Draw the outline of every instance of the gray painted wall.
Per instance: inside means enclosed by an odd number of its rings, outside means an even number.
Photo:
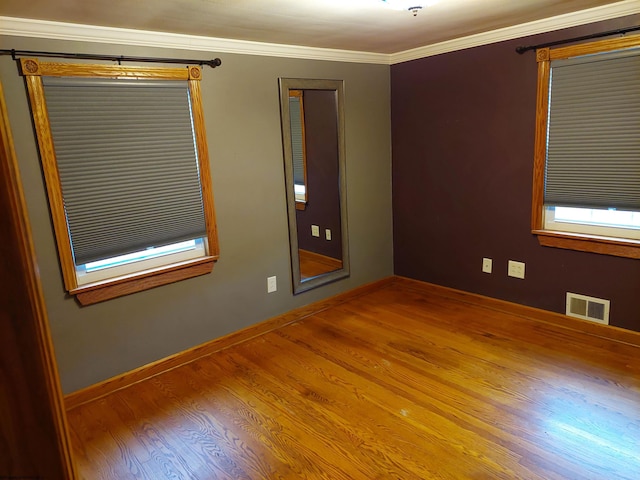
[[[2,37],[3,48],[169,57],[222,58],[223,66],[214,70],[205,66],[202,86],[221,254],[212,274],[82,308],[64,292],[35,139],[31,123],[25,87],[14,62],[9,56],[0,57],[0,78],[3,84],[26,198],[63,389],[68,393],[299,307],[392,274],[392,239],[389,66],[225,54],[21,38]],[[345,83],[348,218],[352,277],[297,296],[292,296],[277,79],[283,77],[344,79]],[[278,292],[266,294],[266,277],[277,275]]]

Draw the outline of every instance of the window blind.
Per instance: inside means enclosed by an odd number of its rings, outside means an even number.
[[[551,67],[550,99],[546,169],[545,176],[545,204],[553,206],[570,206],[588,208],[614,208],[640,211],[640,50],[592,55],[565,60],[553,61]]]
[[[304,170],[304,146],[302,108],[301,102],[302,98],[297,96],[291,96],[289,99],[289,104],[291,131],[291,137],[293,164],[294,183],[300,185],[305,185]]]
[[[191,115],[188,85],[186,81],[96,79],[43,77],[45,97],[60,177],[64,203],[76,265],[204,236],[206,231],[196,150]]]

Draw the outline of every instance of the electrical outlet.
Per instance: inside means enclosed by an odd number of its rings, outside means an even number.
[[[330,241],[332,237],[331,236],[331,230],[329,229],[325,229],[325,236],[326,240]]]
[[[492,259],[490,258],[483,258],[482,267],[482,272],[490,274],[491,272],[492,274]]]
[[[276,276],[272,276],[267,278],[267,293],[272,293],[277,291],[277,278]]]
[[[508,263],[508,276],[521,279],[525,278],[525,262],[520,262],[509,260]]]
[[[315,225],[311,225],[311,232],[313,237],[320,237],[319,226]]]

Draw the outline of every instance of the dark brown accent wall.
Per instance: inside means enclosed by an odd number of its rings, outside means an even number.
[[[395,65],[391,67],[394,237],[394,262],[396,274],[557,312],[564,313],[566,291],[612,300],[610,324],[640,332],[640,261],[540,246],[530,231],[531,198],[537,70],[535,52],[518,55],[514,47],[573,37],[640,24],[640,14],[617,19],[435,56]],[[526,262],[526,278],[522,280],[506,276],[508,259]],[[493,274],[481,272],[482,257],[493,258]]]
[[[306,90],[304,94],[306,150],[307,156],[307,175],[308,201],[306,209],[297,211],[297,223],[299,247],[303,249],[341,260],[342,258],[339,186],[338,151],[338,139],[336,125],[337,112],[336,107],[335,92],[320,90]],[[320,237],[312,237],[311,232],[311,224],[320,226]],[[331,229],[332,241],[326,241],[325,232],[327,228]]]

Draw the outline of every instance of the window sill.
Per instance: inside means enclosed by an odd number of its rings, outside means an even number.
[[[208,256],[205,257],[153,269],[86,285],[73,289],[69,293],[75,296],[81,305],[85,306],[163,285],[210,273],[218,257]]]
[[[590,235],[557,231],[541,230],[534,230],[531,232],[538,237],[539,245],[567,249],[622,257],[640,259],[640,241],[635,240],[605,237]]]

